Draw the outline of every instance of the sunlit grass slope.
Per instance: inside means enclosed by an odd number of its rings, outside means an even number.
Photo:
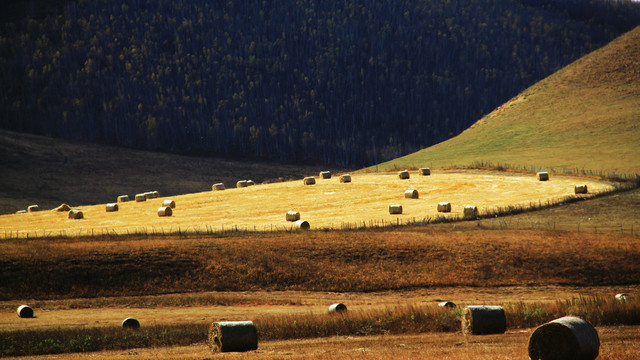
[[[381,170],[393,168],[464,165],[483,162],[549,169],[586,169],[609,173],[627,174],[640,173],[640,26],[604,47],[582,58],[533,86],[480,120],[457,137],[418,152],[372,167]]]

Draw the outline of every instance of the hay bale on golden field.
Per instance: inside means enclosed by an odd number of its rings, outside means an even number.
[[[621,293],[615,295],[615,300],[617,300],[619,302],[623,303],[627,302],[628,298],[627,294]]]
[[[339,177],[340,181],[340,183],[350,183],[351,181],[351,175],[347,174],[344,174]]]
[[[286,221],[295,221],[300,220],[300,213],[297,211],[288,211],[286,214]]]
[[[506,330],[506,317],[503,308],[500,306],[473,305],[465,307],[462,313],[462,330],[465,335],[472,334],[472,335],[495,334],[504,333]]]
[[[440,307],[451,308],[455,308],[456,306],[456,304],[450,301],[441,301],[443,302],[439,302],[438,305]]]
[[[529,359],[534,360],[567,359],[590,360],[596,359],[599,354],[599,349],[600,343],[598,334],[595,328],[585,320],[574,316],[566,316],[551,321],[538,327],[532,334],[529,340],[528,349]]]
[[[83,219],[84,217],[83,213],[81,210],[77,209],[71,209],[68,213],[68,219]]]
[[[546,172],[538,172],[536,175],[537,180],[542,181],[548,181],[549,179],[549,174]]]
[[[256,183],[252,180],[247,180],[247,186],[254,186],[255,184]]]
[[[208,345],[212,352],[242,352],[254,350],[258,349],[258,339],[257,330],[252,321],[222,321],[212,323],[209,329],[208,338]]]
[[[392,214],[402,214],[403,210],[402,205],[396,204],[392,205],[389,205],[389,213]]]
[[[419,197],[418,191],[410,189],[405,191],[404,196],[406,198],[414,199],[418,199]]]
[[[322,179],[330,179],[332,175],[330,171],[321,171],[319,175]]]
[[[128,195],[121,195],[117,197],[117,202],[126,202],[130,201],[130,199]]]
[[[463,219],[468,220],[470,220],[477,219],[479,214],[476,206],[468,205],[466,205],[463,210]]]
[[[119,208],[117,203],[109,203],[107,204],[106,205],[106,212],[116,212],[120,209]]]
[[[237,188],[243,188],[248,186],[248,184],[247,180],[241,180],[237,182],[236,185]]]
[[[212,185],[212,190],[216,191],[225,190],[225,185],[222,183],[217,183]]]
[[[163,207],[169,207],[173,209],[176,207],[175,201],[170,199],[166,199],[168,200],[164,200],[162,204]]]
[[[154,197],[154,195],[152,191],[147,191],[149,192],[145,192],[144,194],[147,200],[148,199],[153,199]]]
[[[163,206],[164,207],[160,207],[157,211],[158,216],[161,217],[167,217],[172,216],[172,211],[171,207]]]
[[[437,211],[440,212],[451,212],[452,206],[451,208],[451,203],[447,202],[439,202],[437,206]]]
[[[145,193],[135,194],[135,201],[138,202],[142,202],[146,201],[147,198]]]
[[[304,220],[298,220],[294,223],[294,227],[297,229],[302,230],[310,230],[310,223]]]
[[[66,212],[70,210],[71,208],[70,206],[64,203],[59,206],[53,209],[54,211],[61,212]]]
[[[408,170],[404,170],[399,172],[398,173],[398,177],[401,179],[408,179],[410,178],[410,174],[409,174]]]
[[[305,177],[303,181],[304,185],[312,185],[316,183],[315,178],[313,177]]]
[[[428,168],[420,168],[420,174],[424,176],[428,176],[431,175],[430,169]]]
[[[159,192],[157,191],[152,191],[151,194],[152,194],[152,198],[159,198],[160,196]]]
[[[132,329],[138,329],[140,328],[140,324],[138,320],[136,318],[132,317],[126,317],[122,322],[122,326],[123,328]]]
[[[26,305],[22,305],[17,308],[17,313],[18,317],[23,318],[33,318],[34,316],[34,312],[32,308],[30,306]]]
[[[575,185],[575,189],[574,190],[575,194],[584,194],[588,193],[588,189],[586,184],[581,184],[583,185]]]
[[[27,211],[30,212],[35,212],[40,211],[39,206],[37,205],[31,205],[27,207]]]
[[[347,306],[341,303],[336,303],[329,306],[328,312],[333,314],[334,313],[342,313],[347,311]]]
[[[19,210],[15,213],[18,214],[28,213],[27,212],[27,210]]]

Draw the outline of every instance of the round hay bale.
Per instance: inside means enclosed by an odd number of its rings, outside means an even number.
[[[351,181],[351,175],[349,174],[344,174],[339,177],[341,183],[350,183]]]
[[[151,194],[152,194],[152,198],[159,198],[160,196],[159,192],[157,191],[152,191]]]
[[[126,202],[130,201],[130,199],[128,195],[121,195],[117,197],[117,202]]]
[[[408,170],[403,170],[398,173],[398,177],[401,179],[408,179],[410,178],[410,174],[409,174]]]
[[[122,326],[123,328],[132,329],[138,329],[140,328],[140,324],[138,320],[136,318],[132,317],[126,317],[122,322]]]
[[[542,181],[548,181],[549,179],[549,174],[546,172],[538,172],[536,176],[537,180]]]
[[[286,221],[295,221],[300,220],[300,213],[297,211],[288,211],[286,214]]]
[[[17,315],[21,318],[33,318],[34,316],[34,312],[32,308],[30,306],[26,305],[22,305],[18,307],[17,311]]]
[[[28,213],[27,212],[27,210],[19,210],[15,213],[18,214]]]
[[[252,180],[247,180],[247,186],[254,186],[255,184],[256,183]]]
[[[68,218],[71,219],[82,219],[84,218],[83,213],[81,210],[77,209],[73,209],[68,212]]]
[[[466,220],[470,220],[477,219],[478,217],[478,210],[476,206],[468,205],[467,204],[464,208],[463,213],[463,218]]]
[[[297,229],[302,230],[310,230],[310,226],[309,222],[302,220],[298,220],[294,223],[294,227]]]
[[[530,360],[549,360],[553,359],[572,360],[594,360],[599,354],[599,349],[600,343],[598,334],[594,327],[586,321],[580,318],[572,316],[565,316],[542,325],[537,328],[532,334],[529,340],[528,351]]]
[[[173,209],[176,207],[175,201],[174,200],[166,199],[168,200],[164,200],[162,204],[163,207],[169,207]]]
[[[615,300],[619,301],[617,302],[626,303],[628,301],[628,297],[627,294],[621,293],[615,295]]]
[[[71,210],[70,206],[64,203],[59,206],[53,209],[54,211],[61,212],[66,212],[70,210]]]
[[[443,302],[439,302],[438,305],[440,307],[451,308],[455,308],[456,306],[456,304],[450,301],[441,301]]]
[[[419,197],[418,191],[410,189],[405,191],[404,196],[406,198],[414,199],[418,199]]]
[[[339,313],[346,312],[347,310],[347,306],[341,303],[336,303],[331,305],[330,304],[328,311],[330,313]]]
[[[257,330],[252,321],[224,321],[220,322],[215,322],[211,324],[208,335],[208,344],[212,352],[242,352],[254,350],[258,349],[258,341]]]
[[[155,197],[153,192],[151,191],[147,192],[144,193],[144,194],[147,200],[148,199],[153,199]]]
[[[451,212],[451,204],[448,202],[442,202],[437,204],[437,211],[440,212]]]
[[[135,194],[135,201],[138,202],[142,202],[146,201],[147,198],[145,193]]]
[[[584,194],[588,193],[588,189],[586,184],[582,184],[584,185],[575,185],[575,190],[574,188],[575,194]]]
[[[402,206],[403,205],[389,205],[389,213],[392,214],[402,214],[403,211]]]
[[[163,206],[164,207],[160,207],[157,211],[157,213],[159,217],[165,217],[172,216],[172,211],[171,207]]]
[[[316,183],[315,178],[313,177],[305,177],[303,181],[304,185],[312,185]]]
[[[117,203],[109,203],[107,204],[106,205],[106,212],[116,212],[120,209],[119,208]]]
[[[474,305],[465,307],[462,313],[462,330],[465,335],[469,334],[476,335],[505,333],[506,329],[506,318],[504,310],[501,306],[478,306]]]
[[[216,191],[225,190],[225,185],[222,183],[217,183],[212,185],[212,190]]]
[[[431,175],[430,169],[428,168],[420,168],[420,174],[424,176],[428,176]]]
[[[330,179],[332,175],[330,171],[321,171],[320,174],[319,174],[322,179]]]
[[[248,184],[247,180],[241,180],[236,183],[236,187],[239,188],[243,188],[248,186]]]
[[[40,211],[40,210],[38,205],[30,205],[29,207],[28,205],[27,211],[30,212],[35,212]]]

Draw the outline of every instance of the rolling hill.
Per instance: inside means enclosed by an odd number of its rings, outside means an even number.
[[[420,166],[443,167],[459,165],[469,165],[480,162],[533,168],[578,170],[585,169],[608,173],[627,174],[640,173],[640,82],[640,26],[598,50],[593,52],[534,85],[484,117],[458,136],[436,145],[371,168],[380,170]]]

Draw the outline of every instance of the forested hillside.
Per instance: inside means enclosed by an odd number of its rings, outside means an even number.
[[[449,139],[530,85],[640,23],[640,4],[627,1],[535,0],[427,0],[333,1],[311,0],[280,1],[260,0],[233,1],[181,0],[77,0],[43,14],[36,1],[23,13],[2,21],[0,32],[0,128],[78,140],[181,153],[248,155],[284,160],[315,160],[349,166],[361,166],[380,162]]]

